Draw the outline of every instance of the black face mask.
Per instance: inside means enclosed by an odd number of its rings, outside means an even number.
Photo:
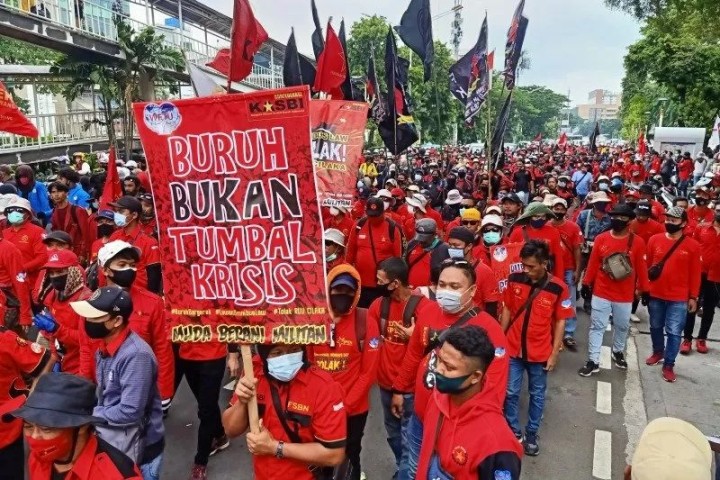
[[[129,269],[121,270],[109,269],[112,273],[112,281],[117,285],[122,288],[130,288],[136,277],[137,273],[136,269]]]
[[[720,213],[716,212],[716,213],[714,217],[715,222],[716,222],[720,223]]]
[[[637,203],[635,202],[626,202],[626,204],[634,210],[636,209],[637,205]]]
[[[447,184],[449,189],[451,189],[455,186],[456,180],[455,178],[449,178],[445,180]]]
[[[115,225],[111,224],[102,224],[97,226],[97,231],[98,237],[109,237],[115,230]]]
[[[381,291],[381,295],[384,297],[390,297],[393,291],[393,290],[388,289],[391,282],[389,283],[381,285],[379,283],[377,286],[379,291]]]
[[[554,217],[555,215],[556,220],[563,220],[565,217],[565,213],[561,212],[554,212]]]
[[[460,177],[461,179],[466,177],[466,172],[459,172],[458,175],[459,179]]]
[[[695,203],[696,203],[697,206],[701,206],[703,207],[708,205],[708,200],[703,198],[697,198]]]
[[[626,229],[629,223],[629,221],[619,219],[615,218],[612,218],[610,222],[612,230],[617,233],[619,233]]]
[[[96,339],[101,339],[105,338],[111,334],[112,330],[106,327],[105,322],[100,323],[98,322],[91,322],[86,319],[84,323],[84,329],[89,338]]]
[[[665,229],[667,233],[672,235],[682,230],[684,228],[680,225],[668,223],[665,223]]]
[[[50,281],[54,289],[60,292],[64,291],[66,286],[68,276],[66,273],[65,275],[54,277],[51,278]]]
[[[342,315],[347,314],[352,306],[354,299],[354,295],[342,294],[330,294],[330,305],[335,314]]]

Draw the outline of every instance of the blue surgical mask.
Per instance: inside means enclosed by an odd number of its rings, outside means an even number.
[[[7,219],[10,224],[14,225],[21,224],[24,220],[24,214],[20,212],[15,211],[11,211],[7,216]]]
[[[530,225],[534,228],[539,229],[543,227],[547,222],[547,219],[540,219],[536,220],[534,219],[530,221]]]
[[[463,259],[465,255],[464,249],[460,248],[448,248],[448,252],[451,259]]]
[[[463,292],[459,292],[452,290],[436,290],[436,300],[442,310],[451,314],[456,313],[462,310],[463,306],[461,299]]]
[[[490,245],[494,245],[499,243],[501,239],[501,232],[490,231],[489,232],[485,232],[483,235],[483,240],[485,244]]]
[[[598,184],[599,191],[609,191],[609,185],[606,183],[602,183]]]
[[[459,211],[460,218],[461,217],[463,216],[465,211],[466,211],[466,208],[460,208]]]
[[[114,212],[114,223],[119,227],[125,227],[127,224],[127,218],[123,215],[117,212]]]
[[[326,257],[326,262],[330,262],[334,261],[338,257],[337,253],[334,253]]]
[[[290,382],[297,374],[303,365],[303,351],[298,351],[300,352],[291,353],[267,359],[268,372],[272,377],[281,382]]]

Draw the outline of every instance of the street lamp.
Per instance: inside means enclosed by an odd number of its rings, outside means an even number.
[[[657,126],[661,127],[663,126],[664,114],[664,109],[665,101],[666,103],[669,99],[665,97],[663,97],[656,100],[660,103],[660,108],[659,125]]]

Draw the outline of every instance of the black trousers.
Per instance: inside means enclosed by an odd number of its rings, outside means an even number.
[[[25,458],[22,434],[16,441],[5,447],[0,449],[0,480],[24,480],[24,470]]]
[[[200,465],[207,465],[212,443],[214,439],[223,435],[224,431],[221,421],[221,414],[218,401],[226,366],[226,357],[213,360],[185,360],[178,357],[177,350],[174,345],[175,361],[175,387],[176,391],[184,375],[198,405],[198,417],[200,421],[198,431],[197,450],[194,463]]]
[[[332,479],[339,480],[359,480],[361,473],[360,456],[362,447],[361,444],[368,415],[368,411],[364,413],[347,417],[346,457],[346,461],[338,467],[334,468],[322,468],[322,480],[328,480]]]
[[[720,283],[709,281],[704,274],[701,288],[702,308],[701,326],[697,338],[699,339],[706,340],[713,322],[716,307],[720,298]],[[692,340],[695,325],[696,313],[688,314],[684,332],[684,339],[688,340]]]

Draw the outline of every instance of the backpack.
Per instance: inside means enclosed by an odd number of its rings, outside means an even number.
[[[430,261],[431,267],[440,265],[446,259],[450,258],[447,245],[441,242],[440,241],[430,253],[431,256]],[[425,251],[411,263],[409,260],[410,254],[419,243],[415,240],[412,240],[407,244],[407,248],[403,257],[408,266],[408,271],[423,258],[429,252]]]
[[[367,324],[367,314],[368,310],[365,308],[356,308],[355,321],[355,330],[356,336],[358,343],[358,350],[362,353],[364,346],[366,336]]]
[[[385,219],[389,225],[389,238],[391,243],[394,242],[396,229],[400,231],[401,239],[401,250],[405,252],[406,244],[402,229],[399,228],[396,222],[389,218],[385,217]],[[356,226],[356,232],[360,232],[363,227],[367,222],[367,215],[358,220]],[[373,243],[372,247],[373,247],[372,251],[375,263],[378,264]]]
[[[414,318],[417,307],[423,297],[419,295],[411,295],[406,304],[403,313],[403,326],[408,327],[411,325]],[[390,297],[383,297],[381,301],[380,316],[380,329],[381,335],[386,335],[387,324],[391,303]]]

